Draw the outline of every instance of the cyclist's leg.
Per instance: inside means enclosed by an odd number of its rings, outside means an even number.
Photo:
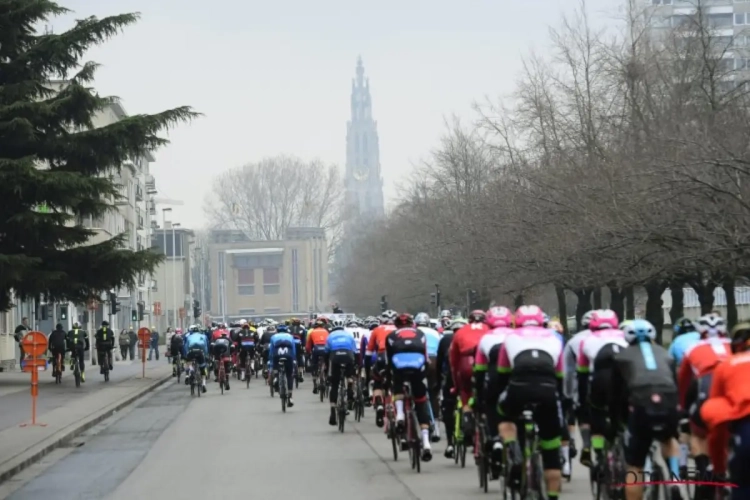
[[[442,416],[444,424],[447,443],[445,454],[446,458],[452,458],[454,447],[455,412],[456,400],[454,395],[450,393],[451,386],[447,383],[443,385],[442,392],[443,396],[442,405]]]
[[[611,368],[597,366],[591,380],[590,395],[591,426],[592,444],[592,448],[596,457],[598,462],[603,459],[604,446],[605,442],[604,436],[607,430],[608,406],[609,394],[611,390]]]
[[[561,473],[560,450],[563,422],[555,385],[553,380],[549,385],[542,385],[534,386],[530,391],[534,398],[538,405],[534,413],[534,418],[538,428],[538,434],[542,460],[548,495],[552,498],[559,496],[561,484]]]
[[[428,406],[429,404],[427,392],[427,388],[425,384],[426,366],[423,365],[422,369],[418,371],[414,370],[409,375],[412,397],[415,404],[415,409],[420,427],[424,453],[422,458],[426,461],[431,460],[431,452],[430,435],[429,430],[431,422]]]
[[[623,441],[624,458],[627,467],[625,492],[628,498],[642,498],[643,494],[642,482],[649,480],[643,478],[643,470],[654,439],[653,424],[647,417],[645,409],[637,405],[628,413],[626,432],[629,438]]]
[[[287,380],[288,396],[290,399],[292,396],[294,387],[293,383],[295,379],[295,372],[294,363],[295,359],[292,358],[290,354],[286,358],[285,371],[285,375]]]
[[[405,380],[404,371],[391,366],[391,384],[390,384],[393,403],[396,411],[396,420],[398,426],[403,426],[405,420],[404,405],[404,384]]]
[[[85,373],[85,367],[84,352],[83,348],[76,348],[76,355],[78,360],[79,366],[81,373]]]

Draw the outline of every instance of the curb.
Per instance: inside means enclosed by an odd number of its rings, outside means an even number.
[[[10,459],[0,466],[0,483],[4,482],[35,463],[48,454],[109,417],[113,414],[173,379],[171,373],[161,378],[156,379],[141,390],[133,393],[122,400],[97,411],[88,417],[61,430],[41,441],[17,456]]]

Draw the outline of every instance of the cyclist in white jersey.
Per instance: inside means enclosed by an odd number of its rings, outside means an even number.
[[[515,312],[516,329],[507,334],[500,351],[497,365],[499,390],[502,391],[498,402],[498,412],[501,423],[499,427],[500,436],[509,448],[508,457],[513,468],[510,473],[517,480],[520,475],[520,465],[523,461],[521,449],[517,440],[516,420],[527,407],[532,407],[540,441],[541,453],[548,495],[553,498],[559,495],[561,480],[560,445],[563,425],[560,401],[562,393],[563,367],[563,346],[556,332],[543,327],[544,315],[538,306],[522,306]]]
[[[579,400],[578,389],[578,381],[576,368],[577,364],[577,356],[582,342],[590,335],[589,324],[594,311],[585,312],[581,319],[581,325],[583,329],[573,336],[565,345],[564,352],[565,373],[564,378],[564,392],[563,411],[567,418],[567,423],[571,437],[569,455],[570,459],[575,458],[576,453],[574,440],[576,421],[581,433],[584,449],[591,449],[590,417],[586,411],[587,406],[576,404]]]
[[[579,404],[584,408],[583,412],[588,414],[590,421],[591,447],[584,447],[581,453],[581,463],[586,467],[591,467],[591,449],[592,447],[597,457],[597,461],[601,460],[604,447],[604,437],[607,427],[609,395],[611,388],[612,371],[614,364],[614,356],[628,346],[622,331],[618,329],[619,323],[616,313],[611,310],[597,310],[592,315],[589,326],[590,334],[583,339],[579,347],[577,357],[578,387]]]

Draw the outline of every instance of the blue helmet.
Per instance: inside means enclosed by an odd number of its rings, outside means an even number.
[[[649,321],[642,319],[636,319],[622,325],[622,328],[625,335],[625,339],[630,343],[646,341],[653,341],[656,337],[656,331],[654,326]]]
[[[288,326],[283,324],[277,326],[277,333],[288,333],[289,331]]]

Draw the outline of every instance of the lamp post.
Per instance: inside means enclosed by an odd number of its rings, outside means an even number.
[[[167,263],[166,259],[168,256],[167,251],[166,228],[166,213],[172,211],[172,208],[162,208],[162,236],[165,259],[164,264],[164,279],[162,283],[162,288],[164,295],[164,304],[162,304],[162,311],[168,311],[167,286]],[[164,326],[165,327],[161,330],[165,332],[168,326],[168,318],[165,318]]]
[[[173,250],[172,254],[173,268],[173,281],[172,285],[173,293],[174,315],[175,326],[175,330],[179,324],[178,315],[179,308],[177,302],[177,284],[177,272],[176,249],[176,234],[175,229],[181,225],[178,223],[172,223],[172,242]]]

